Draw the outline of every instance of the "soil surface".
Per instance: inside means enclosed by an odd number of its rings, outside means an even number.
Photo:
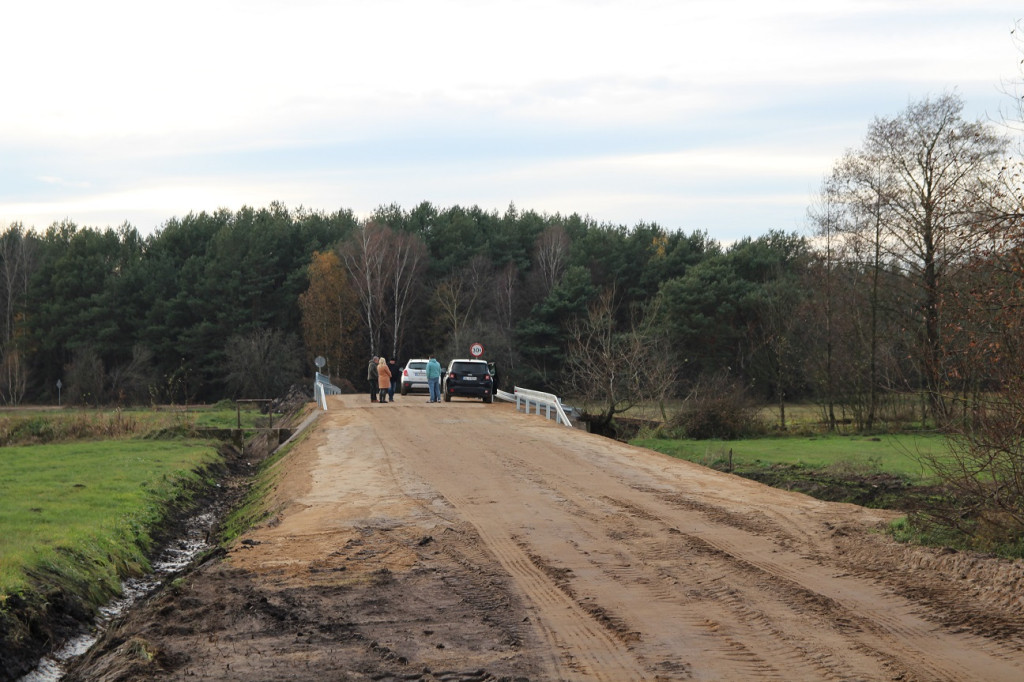
[[[879,531],[893,513],[813,499],[517,413],[513,405],[460,401],[432,404],[416,394],[382,406],[354,395],[329,397],[329,407],[277,467],[273,499],[279,513],[224,552],[191,571],[124,618],[68,673],[67,680],[607,680],[952,680],[1019,681],[1024,679],[1024,565],[1018,562],[898,545]]]

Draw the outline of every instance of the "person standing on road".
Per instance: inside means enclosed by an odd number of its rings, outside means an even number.
[[[500,380],[497,368],[496,363],[492,362],[488,362],[488,366],[492,381],[492,394],[496,394],[499,389],[500,385]]]
[[[426,369],[430,398],[429,402],[433,403],[441,400],[440,380],[441,374],[441,367],[439,363],[432,354],[429,358]]]
[[[377,370],[378,376],[379,398],[379,402],[383,404],[387,402],[388,393],[391,386],[391,373],[385,358],[381,357],[379,360]]]
[[[373,355],[368,365],[367,376],[367,380],[370,386],[370,394],[371,402],[377,402],[378,398],[378,357]]]
[[[389,402],[394,402],[394,399],[398,383],[401,376],[401,371],[395,358],[393,358],[388,361],[388,368],[391,372],[390,387],[388,392]]]

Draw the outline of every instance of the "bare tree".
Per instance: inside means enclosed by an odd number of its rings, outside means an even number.
[[[118,404],[141,404],[151,395],[156,383],[156,374],[153,364],[154,353],[140,344],[135,344],[132,349],[132,357],[130,361],[112,368],[108,373],[109,397]]]
[[[923,458],[948,491],[913,519],[951,528],[975,548],[986,550],[1008,545],[1019,548],[1024,534],[1024,343],[1024,176],[1019,147],[1017,156],[1002,167],[996,200],[986,225],[984,244],[957,271],[960,287],[948,293],[946,300],[953,313],[948,319],[943,340],[944,359],[954,375],[975,390],[965,391],[963,419],[950,422],[950,451]],[[1020,96],[1024,75],[1023,67],[1011,93],[1014,110],[1007,118],[1007,125],[1019,132],[1024,126],[1024,108]],[[1019,23],[1013,32],[1020,52],[1024,53]]]
[[[27,389],[28,379],[28,369],[23,361],[21,350],[10,343],[0,354],[0,400],[11,406],[18,406],[24,398]]]
[[[393,358],[401,351],[406,323],[411,307],[419,293],[418,289],[427,260],[428,250],[421,237],[411,233],[396,231],[381,223],[369,222],[363,224],[339,249],[339,253],[349,273],[359,300],[363,319],[368,332],[371,354],[389,352]]]
[[[981,549],[1005,543],[1019,543],[1024,534],[1024,373],[1024,253],[1024,220],[993,223],[992,231],[999,234],[991,242],[1000,248],[981,253],[966,267],[965,285],[948,303],[957,313],[946,336],[945,355],[958,376],[981,378],[981,390],[973,391],[964,402],[965,418],[949,422],[950,451],[922,457],[946,487],[948,494],[936,500],[918,515],[928,521],[955,529]]]
[[[433,302],[448,339],[450,351],[457,351],[467,347],[470,341],[467,335],[476,314],[481,293],[486,291],[491,282],[491,264],[485,257],[477,255],[473,258],[465,269],[451,275],[440,282],[434,292]]]
[[[591,305],[585,318],[575,320],[571,325],[566,370],[567,382],[566,391],[573,401],[579,401],[585,417],[593,432],[607,432],[615,416],[643,403],[662,404],[675,382],[674,366],[661,336],[656,332],[653,322],[657,315],[649,313],[632,320],[628,328],[620,330],[616,323],[615,291],[607,290]]]
[[[534,258],[536,270],[539,274],[542,285],[542,297],[547,295],[560,280],[568,261],[570,241],[568,234],[561,225],[552,225],[545,229],[537,238],[535,243]]]
[[[509,261],[497,275],[495,285],[495,299],[496,321],[502,331],[511,332],[515,323],[515,311],[519,280],[519,272],[515,262]]]
[[[101,358],[94,348],[87,346],[76,350],[73,355],[72,361],[64,368],[67,379],[67,387],[66,396],[69,403],[85,405],[99,405],[105,402],[106,398],[105,390],[106,372],[104,364]]]
[[[410,233],[400,232],[391,234],[389,253],[389,259],[386,263],[386,268],[390,272],[389,281],[391,297],[391,357],[395,359],[403,346],[405,323],[412,303],[416,300],[428,256],[428,249],[420,236]]]
[[[519,269],[513,261],[509,261],[495,276],[494,293],[494,309],[493,328],[498,344],[496,356],[492,353],[491,357],[498,357],[502,363],[500,375],[514,382],[516,377],[519,358],[515,336],[516,315],[520,297],[520,288]]]
[[[835,431],[837,427],[835,408],[837,395],[836,385],[834,323],[835,299],[835,274],[838,267],[838,260],[836,252],[837,236],[841,213],[835,197],[835,190],[828,182],[822,188],[820,201],[809,210],[809,216],[817,234],[823,241],[824,252],[817,264],[819,268],[812,267],[809,272],[820,283],[821,287],[807,287],[815,301],[821,303],[821,311],[823,346],[823,366],[819,382],[824,388],[824,405],[826,421],[829,431]]]
[[[879,370],[881,298],[883,273],[887,265],[886,252],[890,196],[897,192],[896,183],[885,164],[871,152],[863,151],[859,153],[848,153],[838,164],[826,184],[825,193],[830,204],[832,228],[830,248],[835,248],[844,262],[866,278],[866,323],[859,326],[867,360],[863,378],[856,382],[864,389],[856,398],[864,404],[863,426],[869,429],[873,427],[879,400]]]
[[[301,359],[298,350],[298,341],[294,334],[288,334],[276,329],[256,329],[250,333],[232,336],[225,345],[226,367],[226,385],[240,398],[275,398],[280,396],[301,376]]]
[[[472,303],[471,299],[473,295],[462,276],[456,273],[440,281],[435,290],[433,296],[434,305],[438,313],[439,320],[448,331],[453,345],[458,345],[463,330],[468,323]]]
[[[779,281],[765,285],[759,307],[759,345],[764,349],[765,361],[770,371],[778,408],[780,430],[786,431],[786,404],[787,394],[801,379],[803,339],[800,335],[805,326],[799,314],[802,304],[802,290]]]
[[[917,284],[912,326],[919,331],[918,365],[934,418],[946,416],[942,401],[942,286],[947,269],[973,252],[983,237],[980,220],[982,209],[990,205],[993,180],[1009,143],[982,121],[970,122],[962,119],[963,104],[959,97],[949,94],[911,104],[901,115],[891,119],[877,119],[870,125],[863,147],[848,154],[835,171],[841,190],[837,198],[847,203],[856,224],[877,228],[879,255]]]
[[[360,303],[362,317],[368,332],[369,354],[374,355],[380,352],[386,322],[388,318],[387,307],[388,302],[387,289],[389,282],[389,271],[387,265],[390,258],[389,237],[391,232],[389,228],[375,223],[363,223],[339,249],[339,254],[349,274]]]
[[[0,331],[0,400],[12,405],[18,405],[26,392],[28,371],[18,344],[18,325],[27,304],[29,280],[33,269],[34,242],[29,233],[16,223],[11,225],[0,237],[0,313],[2,320]]]

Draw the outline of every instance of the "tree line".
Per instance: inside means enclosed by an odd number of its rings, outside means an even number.
[[[595,416],[610,418],[633,401],[688,396],[712,377],[726,377],[760,399],[777,401],[782,428],[787,400],[817,400],[830,427],[847,420],[866,428],[908,409],[936,423],[950,419],[971,397],[1000,384],[999,374],[981,362],[967,363],[967,350],[985,328],[997,328],[1019,285],[1003,260],[1021,246],[1007,141],[983,122],[964,120],[959,97],[947,95],[914,103],[898,115],[873,121],[861,147],[847,151],[826,177],[805,234],[773,230],[725,246],[702,231],[685,232],[643,222],[631,227],[596,222],[586,216],[537,213],[511,205],[502,213],[473,207],[383,206],[361,220],[349,210],[327,213],[275,205],[176,216],[145,238],[131,224],[102,230],[61,221],[41,231],[12,223],[0,236],[0,400],[9,405],[58,400],[88,404],[213,401],[226,397],[272,397],[312,375],[316,356],[327,359],[326,373],[359,386],[369,356],[461,358],[475,341],[500,368],[506,388],[514,384],[575,395],[593,404]],[[980,282],[1004,303],[991,311],[964,304],[981,296]]]
[[[210,402],[225,398],[272,398],[313,377],[315,357],[323,357],[332,380],[362,388],[369,356],[462,358],[476,342],[499,367],[506,390],[515,385],[561,393],[582,408],[593,430],[603,430],[635,403],[681,405],[667,422],[690,437],[731,437],[744,427],[750,400],[777,405],[776,428],[787,429],[787,402],[816,401],[825,427],[877,431],[891,422],[940,429],[949,436],[950,449],[927,463],[945,487],[914,519],[954,530],[978,547],[1019,544],[1024,534],[1024,207],[1019,156],[991,124],[963,118],[963,101],[949,94],[912,103],[898,115],[872,120],[861,145],[846,151],[825,176],[803,233],[772,230],[725,245],[699,230],[688,233],[645,222],[626,228],[577,215],[544,214],[510,205],[503,213],[473,207],[381,206],[368,217],[271,206],[177,216],[145,238],[132,225],[100,229],[60,221],[41,231],[11,223],[0,236],[0,403],[126,404]]]

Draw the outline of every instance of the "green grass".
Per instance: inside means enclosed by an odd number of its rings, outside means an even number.
[[[864,436],[774,437],[729,441],[707,441],[647,438],[631,440],[632,444],[705,465],[720,467],[731,451],[734,469],[750,469],[782,464],[818,469],[833,467],[845,467],[861,471],[875,471],[905,476],[913,480],[925,480],[928,475],[918,458],[919,453],[944,453],[946,446],[944,437],[924,434],[914,435],[899,434],[868,437]]]
[[[229,544],[243,533],[274,515],[278,510],[272,508],[271,493],[281,473],[281,463],[298,443],[302,442],[309,436],[307,431],[290,443],[280,448],[270,457],[261,462],[259,469],[245,497],[237,508],[230,512],[224,520],[220,530],[220,540],[224,545]]]
[[[0,446],[50,443],[86,439],[117,439],[154,435],[159,438],[190,433],[198,428],[212,428],[233,429],[240,425],[248,437],[256,428],[269,426],[269,417],[260,413],[254,404],[225,401],[211,406],[162,406],[146,408],[107,409],[85,408],[14,408],[0,409]],[[274,420],[280,419],[280,414],[275,414]]]
[[[212,445],[198,441],[122,440],[116,440],[7,447],[0,449],[0,612],[10,596],[30,590],[41,580],[63,581],[86,590],[106,592],[119,585],[119,575],[146,568],[145,552],[151,547],[150,531],[164,515],[168,502],[181,496],[186,488],[200,484],[196,470],[221,459]]]
[[[236,429],[240,421],[246,439],[258,428],[269,426],[269,420],[252,405],[224,402],[213,406],[163,407],[123,409],[48,409],[0,408],[0,651],[42,651],[41,647],[54,636],[53,627],[69,618],[83,620],[119,593],[122,578],[145,571],[158,534],[172,513],[209,488],[223,463],[216,442],[203,439],[203,428]]]
[[[170,410],[179,421],[186,421],[196,427],[201,428],[216,428],[231,429],[240,427],[245,430],[271,426],[268,416],[261,413],[254,403],[240,403],[236,404],[230,401],[223,401],[214,405],[209,406],[164,408],[165,411]],[[273,424],[282,416],[278,413],[273,415]]]

